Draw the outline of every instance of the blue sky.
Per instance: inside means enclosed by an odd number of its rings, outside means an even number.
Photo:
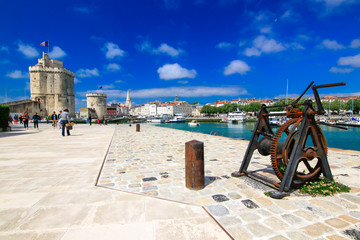
[[[47,1],[2,1],[0,11],[0,102],[5,102],[5,93],[8,101],[20,100],[30,96],[28,67],[36,64],[46,47],[41,47],[40,42],[50,40],[50,57],[64,61],[64,67],[76,73],[75,85],[76,109],[86,106],[86,92],[98,91],[108,94],[108,101],[125,102],[126,91],[130,90],[133,103],[140,104],[154,100],[169,101],[176,96],[191,103],[197,101],[203,104],[225,99],[244,98],[271,98],[285,96],[287,79],[289,83],[289,96],[298,96],[312,80],[318,85],[327,83],[346,82],[347,86],[320,90],[321,95],[360,95],[360,0],[289,0],[285,1],[189,0]]]

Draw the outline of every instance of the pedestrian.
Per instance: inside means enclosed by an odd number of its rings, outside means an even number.
[[[62,112],[61,109],[59,115],[58,113],[58,118],[56,119],[60,120]]]
[[[22,124],[23,118],[21,114],[19,117],[19,121],[21,125]]]
[[[41,118],[37,113],[36,111],[35,116],[34,114],[32,118],[34,123],[34,128],[38,128],[38,122]]]
[[[68,109],[63,109],[65,110],[61,113],[60,118],[59,122],[60,120],[62,127],[62,136],[65,136],[65,132],[66,124],[70,122],[69,111]],[[66,129],[68,137],[70,134],[70,130]]]
[[[52,124],[54,128],[56,127],[58,118],[57,114],[54,112],[56,111],[54,111],[51,117],[52,121]]]
[[[9,124],[9,126],[14,124],[12,123],[13,121],[13,119],[11,115],[9,115],[9,121],[8,119]]]
[[[18,122],[18,116],[19,115],[15,114],[14,119],[14,124],[17,124]]]
[[[27,112],[26,112],[22,115],[22,119],[24,124],[24,128],[27,129],[28,128],[29,116]]]
[[[92,123],[91,121],[92,121],[91,113],[88,118],[89,119],[90,127]]]

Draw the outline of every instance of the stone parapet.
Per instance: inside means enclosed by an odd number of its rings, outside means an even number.
[[[75,77],[75,73],[65,68],[60,68],[48,67],[44,67],[40,65],[36,65],[34,66],[30,66],[29,68],[29,72],[38,72],[55,73],[64,73],[72,77]]]

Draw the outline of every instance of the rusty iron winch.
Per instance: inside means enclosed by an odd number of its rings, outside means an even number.
[[[250,176],[254,176],[264,181],[270,182],[275,186],[279,188],[280,192],[288,192],[291,187],[297,188],[310,181],[317,181],[322,173],[329,180],[333,179],[327,157],[327,144],[326,139],[319,125],[322,124],[343,129],[347,129],[346,128],[315,121],[315,115],[324,115],[325,112],[320,99],[317,89],[340,86],[344,86],[345,83],[324,84],[316,86],[312,81],[305,90],[295,101],[288,105],[267,106],[263,104],[257,116],[258,119],[241,165],[240,169],[231,175],[237,177],[246,175]],[[278,183],[270,180],[266,177],[252,172],[247,171],[253,152],[257,149],[261,155],[266,156],[270,155],[271,164],[276,176],[282,182]],[[287,117],[287,121],[279,127],[276,133],[274,133],[269,121],[269,116],[282,116]],[[315,100],[315,109],[311,100],[307,100],[303,103],[298,103],[311,86]],[[276,107],[285,107],[283,112],[272,113],[267,110]],[[302,112],[298,107],[301,105],[305,106]]]

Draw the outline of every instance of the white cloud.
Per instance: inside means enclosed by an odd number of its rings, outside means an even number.
[[[342,49],[346,48],[342,45],[336,42],[338,41],[334,40],[329,40],[327,39],[323,41],[322,42],[320,46],[326,48],[333,50],[336,50]]]
[[[181,49],[176,49],[173,47],[165,43],[162,43],[159,47],[155,48],[154,49],[148,41],[145,41],[137,48],[141,51],[150,52],[148,53],[155,54],[163,54],[168,55],[174,57],[176,57],[185,52]]]
[[[221,42],[215,46],[216,48],[223,49],[229,49],[235,47],[235,45],[231,43],[227,42]]]
[[[261,55],[261,51],[254,47],[250,48],[246,48],[244,52],[244,55],[249,56],[259,56]]]
[[[120,49],[118,45],[111,42],[108,42],[104,44],[103,50],[105,53],[107,59],[114,59],[116,57],[121,57],[125,56],[125,51],[121,49]]]
[[[22,71],[18,70],[14,70],[14,71],[7,74],[6,76],[14,79],[29,78],[29,73],[25,72],[23,73]]]
[[[330,72],[335,73],[349,73],[353,71],[355,69],[349,68],[343,68],[333,67],[329,69]]]
[[[177,63],[173,64],[166,64],[158,69],[157,71],[159,75],[160,79],[169,80],[185,78],[195,78],[196,74],[197,74],[195,70],[194,69],[190,70],[183,68]]]
[[[272,39],[268,39],[263,35],[261,35],[259,36],[253,40],[253,46],[250,48],[245,49],[244,54],[247,56],[259,56],[263,53],[273,53],[282,51],[286,50],[286,49],[283,44],[277,42],[276,40]]]
[[[81,78],[97,77],[100,76],[99,72],[97,68],[93,68],[95,69],[79,69],[76,73],[77,76]]]
[[[49,52],[49,57],[54,59],[59,58],[61,58],[67,55],[60,47],[56,46],[55,45],[50,53]]]
[[[124,83],[126,81],[120,80],[115,80],[115,83]]]
[[[225,67],[224,74],[225,75],[229,75],[233,74],[238,73],[242,75],[246,74],[249,70],[250,72],[250,68],[247,63],[244,62],[240,60],[233,60],[229,65]]]
[[[180,49],[176,49],[170,46],[165,43],[162,43],[159,47],[153,50],[154,53],[157,54],[165,54],[169,55],[173,57],[176,57],[184,51]]]
[[[344,57],[340,57],[338,61],[338,65],[342,66],[346,66],[348,65],[354,67],[360,67],[360,54],[357,54],[359,55]]]
[[[121,66],[119,64],[113,63],[109,63],[111,64],[106,65],[106,69],[112,72],[115,72],[121,70]]]
[[[291,17],[292,15],[293,17],[293,13],[292,10],[288,9],[290,10],[285,11],[285,13],[279,18],[283,19],[287,19]]]
[[[359,48],[360,46],[360,39],[354,39],[351,43],[350,47],[353,48]]]
[[[148,98],[171,97],[177,96],[180,97],[198,97],[221,96],[236,96],[248,94],[246,90],[235,86],[223,87],[216,87],[196,86],[191,87],[180,87],[158,88],[147,89],[131,90],[131,98]],[[100,92],[107,94],[108,98],[126,97],[126,91],[116,90],[96,90]],[[90,90],[86,92],[80,92],[79,95],[84,97],[89,92],[93,92],[93,90]]]
[[[25,57],[30,58],[34,58],[38,56],[39,56],[39,52],[34,48],[30,45],[25,44],[21,42],[19,42],[18,45],[18,51],[25,55]]]

